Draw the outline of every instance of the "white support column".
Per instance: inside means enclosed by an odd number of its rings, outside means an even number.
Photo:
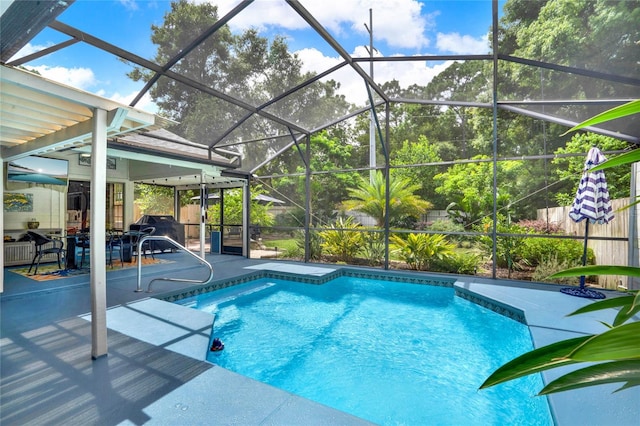
[[[127,231],[130,224],[134,223],[134,197],[135,185],[132,181],[128,181],[124,183],[123,203],[124,202],[123,226],[123,230]]]
[[[105,235],[106,231],[105,223],[106,217],[106,181],[107,135],[106,131],[107,123],[107,111],[95,108],[93,120],[92,151],[91,207],[90,224],[90,269],[91,308],[92,346],[91,354],[94,359],[107,355],[106,298],[106,257],[105,253],[106,241]]]

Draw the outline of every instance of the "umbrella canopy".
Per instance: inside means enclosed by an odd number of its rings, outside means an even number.
[[[605,224],[610,222],[614,218],[605,176],[603,171],[590,172],[593,167],[606,161],[606,158],[598,148],[592,147],[589,151],[586,159],[580,183],[573,203],[569,214],[570,218],[576,222],[587,220],[585,230],[584,248],[582,261],[584,266],[586,262],[589,224]],[[601,299],[605,297],[602,293],[585,288],[585,278],[583,275],[580,279],[580,288],[575,288],[571,287],[561,289],[562,292],[576,296],[591,298]]]
[[[592,172],[589,170],[607,160],[606,158],[598,148],[592,147],[589,151],[585,163],[581,180],[570,212],[569,213],[570,218],[577,222],[587,219],[590,223],[605,224],[611,221],[614,217],[607,187],[605,175],[603,171]]]

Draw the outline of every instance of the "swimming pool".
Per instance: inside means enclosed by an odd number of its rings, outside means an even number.
[[[225,351],[210,353],[209,360],[227,369],[380,424],[512,424],[547,425],[553,423],[545,397],[533,397],[542,386],[538,374],[480,391],[476,390],[490,373],[505,362],[532,348],[528,327],[456,296],[451,288],[343,276],[321,285],[315,285],[277,279],[263,279],[180,301],[181,304],[216,314],[213,335],[225,341]]]

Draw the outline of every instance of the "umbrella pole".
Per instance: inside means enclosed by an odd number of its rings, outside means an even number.
[[[586,223],[585,232],[584,243],[582,261],[582,266],[586,266],[587,260],[587,252],[589,225],[589,221],[587,218]],[[586,276],[582,275],[581,277],[580,275],[580,289],[584,289],[585,288],[586,280]]]
[[[579,288],[573,287],[560,288],[560,292],[574,296],[596,299],[603,299],[606,297],[603,293],[590,289],[585,288],[586,286],[586,276],[582,275],[584,276],[580,276],[580,284]],[[587,220],[585,230],[584,245],[582,261],[582,265],[586,267],[587,255],[588,232],[589,226],[589,220]]]

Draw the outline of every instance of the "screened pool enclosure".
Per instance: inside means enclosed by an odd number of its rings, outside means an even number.
[[[473,49],[464,48],[467,21],[443,13],[445,2],[415,2],[430,19],[449,19],[454,43],[445,47],[446,34],[435,34],[412,53],[397,54],[385,38],[394,28],[408,36],[414,32],[391,19],[383,6],[362,6],[357,15],[337,21],[321,1],[253,1],[209,3],[173,2],[161,21],[144,29],[145,43],[136,37],[122,38],[82,22],[83,13],[91,13],[91,2],[78,1],[42,2],[43,10],[31,9],[33,37],[27,40],[11,31],[9,16],[24,17],[32,2],[13,2],[2,16],[2,66],[33,69],[69,56],[81,60],[87,50],[113,61],[114,73],[126,74],[138,89],[127,106],[137,108],[150,97],[167,133],[143,149],[134,143],[147,131],[139,128],[107,139],[108,148],[143,152],[180,161],[185,173],[170,173],[159,167],[157,175],[129,175],[132,182],[176,188],[175,204],[167,207],[187,226],[181,209],[202,197],[207,220],[189,226],[207,225],[206,233],[193,232],[209,240],[212,232],[221,232],[222,244],[237,245],[243,255],[472,275],[543,281],[553,272],[582,263],[585,222],[573,223],[568,216],[589,147],[598,146],[608,158],[632,149],[640,142],[640,116],[629,116],[566,134],[574,125],[601,112],[640,97],[640,1],[453,1],[461,16],[471,10],[487,26]],[[639,266],[636,208],[629,202],[636,197],[636,164],[605,171],[616,217],[610,224],[590,226],[587,259],[588,263]],[[608,288],[639,286],[616,275],[590,282]],[[23,56],[15,55],[27,42],[44,45],[50,46]],[[311,68],[312,52],[324,58],[323,69]],[[155,53],[141,48],[151,38]],[[181,163],[192,161],[196,151],[199,159],[190,168]],[[205,172],[201,165],[216,166],[216,172]],[[165,144],[176,144],[180,149],[160,149]],[[103,19],[127,19],[114,15]]]

